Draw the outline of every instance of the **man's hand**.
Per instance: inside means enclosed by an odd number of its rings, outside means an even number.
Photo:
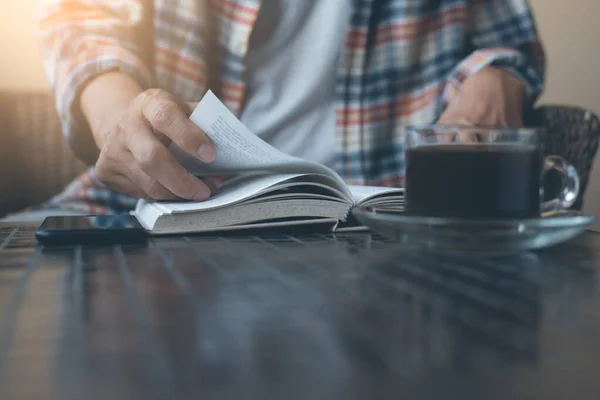
[[[449,104],[437,123],[441,125],[452,125],[520,127],[522,123],[522,113],[526,92],[524,84],[511,74],[503,70],[489,67],[467,78],[462,85],[458,94]]]
[[[157,200],[189,200],[202,201],[209,198],[212,187],[187,172],[168,150],[168,145],[172,142],[207,164],[216,159],[215,149],[207,136],[194,124],[188,118],[194,104],[186,104],[165,91],[154,89],[143,92],[137,83],[128,76],[120,73],[108,73],[97,78],[88,84],[82,94],[81,103],[84,114],[90,126],[100,153],[96,166],[96,173],[99,180],[108,186],[132,196]]]
[[[187,118],[190,112],[187,104],[179,102],[170,94],[161,90],[152,89],[137,96],[122,113],[115,123],[108,126],[108,132],[96,166],[97,177],[101,182],[130,195],[158,200],[179,200],[183,199],[201,201],[208,199],[211,191],[207,185],[188,173],[169,151],[167,147],[172,141],[183,149],[206,163],[214,162],[216,156],[215,149],[206,135]]]

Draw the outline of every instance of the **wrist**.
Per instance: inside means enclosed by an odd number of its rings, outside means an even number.
[[[114,71],[106,73],[98,76],[93,79],[83,88],[80,98],[80,108],[98,148],[102,148],[113,126],[127,109],[132,101],[143,92],[142,88],[133,78],[126,74]]]

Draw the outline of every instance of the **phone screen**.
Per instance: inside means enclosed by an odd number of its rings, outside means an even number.
[[[71,216],[47,217],[40,227],[40,230],[70,230],[91,230],[102,229],[106,230],[123,229],[143,229],[135,217],[128,215],[111,215],[109,216]]]
[[[124,214],[122,215],[96,216],[95,215],[85,216],[65,216],[47,217],[37,230],[37,237],[40,242],[46,244],[103,244],[112,243],[112,244],[137,242],[146,237],[146,232],[134,216]]]

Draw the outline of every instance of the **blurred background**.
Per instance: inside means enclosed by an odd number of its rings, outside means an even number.
[[[600,115],[600,0],[530,0],[534,11],[542,39],[546,48],[548,60],[547,88],[539,103],[555,103],[581,106],[591,109]],[[48,85],[43,72],[37,46],[33,21],[38,0],[0,0],[0,90],[36,91],[48,89]],[[600,163],[596,162],[585,200],[585,208],[600,217]],[[596,227],[600,228],[600,222],[596,222]]]

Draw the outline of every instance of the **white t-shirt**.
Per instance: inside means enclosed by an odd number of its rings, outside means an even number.
[[[335,127],[335,88],[339,56],[350,20],[350,5],[348,0],[264,0],[251,36],[246,62],[246,100],[241,116],[242,122],[252,131],[278,149],[289,154],[329,165],[333,164]]]

